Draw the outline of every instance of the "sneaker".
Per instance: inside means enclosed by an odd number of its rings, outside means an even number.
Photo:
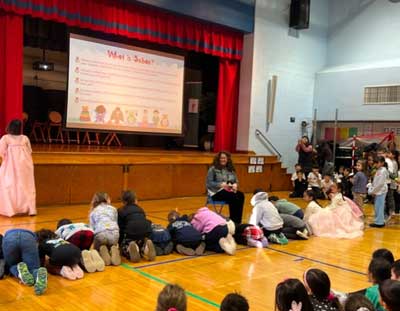
[[[173,251],[174,247],[174,243],[172,241],[168,243],[165,247],[163,251],[163,254],[166,255],[171,254]]]
[[[220,246],[224,251],[226,253],[229,255],[234,255],[236,250],[236,249],[233,248],[231,243],[230,242],[227,238],[220,238],[219,243]]]
[[[84,273],[82,269],[81,269],[79,265],[75,265],[71,267],[72,270],[77,280],[78,279],[82,279],[84,277]]]
[[[304,233],[304,231],[297,230],[296,233],[296,235],[300,237],[301,239],[308,240],[308,234]],[[306,229],[305,231],[308,233]]]
[[[183,255],[190,256],[194,256],[195,254],[195,250],[191,249],[193,248],[184,247],[183,245],[179,244],[177,244],[176,249],[178,253]]]
[[[286,245],[287,245],[289,241],[288,240],[284,234],[282,233],[280,233],[278,237],[278,239],[279,239],[281,243],[279,244]]]
[[[109,266],[111,263],[111,259],[109,251],[106,245],[102,245],[101,247],[100,245],[99,251],[100,255],[104,262],[106,266]]]
[[[119,247],[118,245],[113,245],[110,252],[111,254],[111,264],[115,266],[119,266],[121,263],[121,259]]]
[[[378,224],[373,223],[369,225],[370,227],[375,228],[381,228],[385,227],[385,224],[380,225]]]
[[[5,272],[5,261],[4,259],[0,259],[0,279],[3,279]]]
[[[143,256],[146,260],[150,261],[154,261],[156,257],[156,251],[153,243],[150,239],[146,239],[145,244],[144,242],[143,252]]]
[[[94,267],[94,271],[93,272],[97,271],[100,272],[104,271],[105,267],[105,265],[104,261],[100,255],[97,250],[94,249],[89,251],[90,253],[91,259]]]
[[[199,256],[204,254],[206,245],[205,244],[204,242],[201,242],[199,246],[195,249],[195,255]]]
[[[91,254],[91,251],[85,250],[81,252],[81,261],[82,265],[88,273],[92,273],[96,271],[96,267]]]
[[[236,252],[236,250],[237,246],[235,241],[232,235],[230,234],[228,234],[226,238],[232,249],[232,254],[233,256]]]
[[[36,281],[34,286],[34,290],[36,295],[41,295],[46,291],[47,287],[47,269],[42,267],[38,269]]]
[[[282,244],[277,235],[275,234],[270,234],[268,237],[268,239],[271,243],[278,244]]]
[[[71,268],[72,267],[66,266],[62,266],[60,273],[61,276],[69,280],[76,280],[77,276],[76,278],[75,274]]]
[[[35,282],[34,279],[33,275],[30,273],[26,263],[22,262],[21,262],[17,264],[18,277],[22,283],[29,286],[33,286]]]
[[[128,247],[129,259],[130,261],[135,263],[140,262],[141,257],[140,256],[139,248],[136,242],[134,241],[133,241],[129,243]]]

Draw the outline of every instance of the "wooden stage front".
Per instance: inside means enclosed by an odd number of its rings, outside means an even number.
[[[205,180],[207,171],[213,160],[214,153],[196,151],[149,149],[140,148],[64,145],[33,145],[33,159],[35,167],[35,175],[38,205],[73,204],[90,202],[93,193],[100,191],[107,191],[114,200],[118,199],[123,189],[133,189],[141,199],[163,199],[177,197],[200,196],[205,194]],[[275,156],[264,156],[263,173],[248,173],[249,158],[255,154],[233,153],[233,159],[240,183],[240,189],[244,192],[251,192],[256,188],[263,188],[269,191],[278,191],[290,189],[290,177]]]

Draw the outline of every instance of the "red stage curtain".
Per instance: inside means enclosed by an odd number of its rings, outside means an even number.
[[[22,110],[23,104],[22,100],[23,86],[23,16],[6,13],[0,10],[0,134],[3,134],[6,126],[8,122],[15,118],[22,118]]]
[[[238,61],[224,59],[220,59],[219,68],[219,83],[217,100],[216,123],[214,147],[214,151],[216,152],[224,150],[227,151],[234,152],[236,148],[237,125],[238,103],[239,84],[240,62]]]
[[[51,20],[82,28],[88,28],[94,30],[157,43],[170,45],[188,50],[192,50],[224,58],[240,60],[242,56],[243,34],[239,32],[220,26],[203,22],[144,6],[129,4],[125,1],[107,0],[0,0],[0,9],[22,15],[28,15],[47,20]]]

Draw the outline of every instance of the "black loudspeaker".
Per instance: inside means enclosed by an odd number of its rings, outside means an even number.
[[[290,28],[299,29],[305,29],[309,28],[310,8],[310,0],[293,0],[291,1],[290,12]]]

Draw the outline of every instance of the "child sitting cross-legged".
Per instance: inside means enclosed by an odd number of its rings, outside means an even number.
[[[205,244],[202,240],[202,236],[200,232],[194,228],[192,224],[190,223],[187,215],[181,215],[176,211],[171,211],[168,215],[168,220],[169,224],[167,228],[169,231],[175,248],[177,252],[183,255],[193,256],[196,255],[203,255],[205,248]]]
[[[124,206],[118,209],[118,222],[120,233],[119,243],[122,251],[122,254],[132,262],[139,262],[142,257],[150,261],[154,260],[156,256],[156,252],[153,243],[150,238],[152,232],[151,221],[147,219],[144,210],[138,206],[138,202],[136,195],[133,191],[128,190],[122,193],[122,199]]]
[[[69,280],[74,280],[83,278],[84,274],[82,270],[79,266],[81,259],[81,250],[76,246],[58,237],[53,231],[45,229],[40,229],[36,234],[39,247],[39,255],[42,265],[46,265],[47,269],[51,274],[60,275]],[[49,259],[46,264],[46,255]]]
[[[229,234],[227,222],[223,217],[216,213],[210,210],[206,207],[201,207],[191,218],[191,223],[195,229],[197,229],[200,233],[204,235],[206,247],[206,250],[215,251],[213,252],[221,253],[225,252],[230,255],[234,255],[236,252],[236,244],[231,234]]]
[[[308,187],[308,183],[304,173],[303,171],[298,171],[297,173],[296,171],[297,177],[293,182],[294,186],[294,191],[290,194],[290,198],[300,198],[302,197],[304,192],[306,191]]]

